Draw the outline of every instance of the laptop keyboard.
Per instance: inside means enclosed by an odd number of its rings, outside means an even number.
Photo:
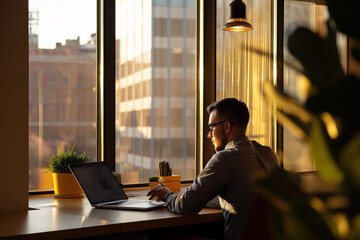
[[[134,205],[132,204],[137,204],[149,202],[148,200],[136,199],[128,199],[127,202],[127,204]]]
[[[130,205],[138,204],[143,203],[145,203],[149,201],[150,200],[136,199],[128,199],[128,200],[120,202],[107,204],[105,205],[116,205],[114,206],[118,205],[119,206],[123,204]]]

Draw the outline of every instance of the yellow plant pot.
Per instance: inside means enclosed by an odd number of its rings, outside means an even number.
[[[54,186],[55,197],[62,197],[66,198],[66,197],[70,198],[77,197],[83,197],[84,194],[80,186],[76,180],[72,173],[52,173]]]
[[[181,189],[181,180],[179,175],[175,175],[171,176],[161,176],[159,177],[159,181],[155,182],[149,182],[150,189],[161,183],[168,188],[173,192],[179,193]]]
[[[160,182],[158,181],[150,181],[149,184],[150,188],[152,188],[160,184]]]

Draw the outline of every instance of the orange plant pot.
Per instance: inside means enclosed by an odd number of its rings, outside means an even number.
[[[150,181],[149,183],[149,187],[152,188],[160,184],[160,182],[158,181]]]
[[[161,183],[172,191],[172,192],[179,193],[181,189],[181,185],[180,176],[176,175],[172,175],[174,176],[161,176],[159,177],[159,181],[155,182],[149,182],[150,189]]]
[[[62,197],[66,198],[66,197],[70,198],[79,197],[83,197],[84,194],[80,186],[76,180],[72,173],[52,173],[54,186],[55,197]]]

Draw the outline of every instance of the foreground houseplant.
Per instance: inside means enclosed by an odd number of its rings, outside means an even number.
[[[83,192],[69,168],[69,164],[82,163],[87,162],[89,158],[85,153],[79,154],[74,150],[74,146],[70,149],[66,150],[58,148],[58,152],[50,157],[49,162],[46,167],[50,173],[52,172],[54,187],[54,192],[56,197],[79,197],[83,196]]]
[[[291,130],[301,135],[310,145],[319,176],[324,181],[330,186],[336,186],[339,190],[333,195],[321,197],[307,193],[298,175],[281,169],[273,171],[268,176],[256,179],[256,183],[260,190],[272,203],[276,210],[272,216],[272,225],[276,239],[308,239],[345,240],[360,239],[360,93],[360,77],[353,74],[346,74],[340,63],[336,40],[336,31],[338,30],[350,37],[352,44],[349,53],[358,64],[360,60],[360,32],[358,26],[360,19],[360,2],[355,0],[340,1],[336,0],[326,0],[330,16],[327,26],[327,36],[321,37],[306,28],[298,28],[288,39],[289,52],[299,60],[302,66],[302,71],[311,84],[306,101],[303,105],[293,97],[285,94],[276,88],[268,87],[266,93],[269,99],[275,99],[278,106],[278,119],[292,126]]]

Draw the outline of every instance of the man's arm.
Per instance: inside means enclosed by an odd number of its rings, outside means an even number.
[[[217,209],[221,208],[219,198],[217,195],[216,197],[211,200],[207,203],[205,207],[208,208],[213,208]]]
[[[180,194],[171,193],[169,189],[157,186],[151,190],[148,194],[152,197],[157,196],[159,200],[165,200],[167,204],[168,209],[173,212],[181,214],[195,214],[201,211],[202,208],[211,200],[222,192],[229,181],[230,177],[230,173],[224,164],[218,158],[222,154],[215,154],[210,160],[206,167],[202,170],[198,177],[195,179],[193,183],[184,193]]]

